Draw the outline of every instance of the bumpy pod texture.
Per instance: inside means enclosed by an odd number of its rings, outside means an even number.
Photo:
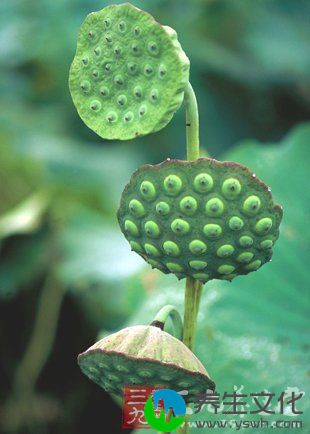
[[[80,28],[76,54],[70,70],[69,84],[72,98],[80,116],[87,126],[96,132],[99,136],[109,139],[130,139],[160,130],[170,121],[174,113],[181,105],[184,95],[184,89],[189,77],[189,61],[178,42],[176,32],[169,27],[160,25],[152,16],[128,3],[120,5],[111,5],[97,12],[89,14]]]
[[[122,395],[122,388],[126,385],[148,385],[153,386],[162,385],[175,390],[188,389],[188,395],[184,398],[189,402],[194,395],[204,392],[208,389],[215,390],[215,385],[204,367],[194,354],[179,340],[157,327],[151,326],[134,326],[123,329],[116,333],[104,338],[83,353],[79,355],[78,362],[81,369],[89,378],[107,391],[118,395]]]
[[[221,162],[207,158],[201,158],[195,161],[168,160],[158,165],[144,165],[136,171],[123,192],[118,217],[120,226],[132,249],[144,258],[149,264],[165,273],[174,273],[179,279],[190,276],[202,282],[216,278],[231,280],[238,275],[255,271],[271,259],[273,246],[279,235],[279,227],[282,216],[282,208],[274,203],[269,188],[244,166],[231,162]]]

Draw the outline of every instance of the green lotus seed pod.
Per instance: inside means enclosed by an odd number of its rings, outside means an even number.
[[[140,192],[142,196],[145,200],[150,201],[154,200],[156,197],[156,190],[154,186],[151,182],[147,181],[143,181],[141,184],[140,188]]]
[[[166,126],[182,103],[189,74],[189,61],[179,43],[175,33],[172,34],[168,27],[160,25],[152,16],[128,3],[108,6],[87,16],[80,30],[77,43],[77,50],[70,70],[69,85],[72,98],[79,114],[85,124],[103,138],[127,140],[157,131]]]
[[[207,248],[207,246],[203,241],[197,240],[192,240],[189,245],[189,249],[193,254],[200,255],[206,252]]]
[[[206,204],[205,208],[208,215],[211,216],[218,217],[223,214],[224,208],[224,203],[218,198],[211,198]]]
[[[185,196],[180,202],[180,209],[184,214],[189,215],[193,215],[197,209],[197,203],[196,199],[190,196]]]
[[[182,185],[182,181],[178,176],[174,175],[170,175],[166,177],[164,181],[164,187],[166,191],[168,194],[173,196],[177,195],[181,191]]]
[[[180,254],[180,250],[178,246],[175,242],[171,241],[165,241],[163,244],[163,248],[165,252],[168,256],[177,256]]]
[[[170,213],[170,207],[168,203],[166,202],[160,201],[156,206],[156,210],[159,215],[164,216]]]
[[[224,196],[228,199],[233,199],[239,195],[241,191],[241,186],[240,181],[234,178],[227,178],[223,183],[222,188],[222,192]]]
[[[100,340],[86,351],[78,356],[78,363],[83,373],[91,380],[110,393],[122,396],[124,385],[141,386],[147,384],[154,387],[161,385],[174,390],[183,390],[185,384],[189,394],[183,397],[188,402],[192,402],[197,393],[205,393],[206,389],[215,390],[215,385],[205,368],[197,358],[182,342],[161,329],[160,323],[158,326],[144,326],[140,325],[125,328]]]
[[[261,202],[258,196],[253,195],[251,196],[250,196],[244,201],[243,206],[243,211],[247,214],[253,215],[258,213],[257,212],[259,211],[261,204]]]
[[[135,199],[132,199],[129,204],[129,209],[132,215],[133,215],[138,218],[138,217],[142,217],[145,213],[145,211],[144,207],[141,202]]]
[[[193,161],[168,160],[158,165],[144,165],[134,173],[122,196],[118,219],[123,232],[130,243],[139,241],[139,246],[131,245],[136,252],[151,265],[165,273],[174,273],[178,279],[189,277],[205,282],[212,279],[221,279],[230,280],[237,276],[254,271],[271,259],[273,246],[279,235],[279,227],[282,216],[282,209],[275,204],[267,186],[245,167],[233,162],[220,162],[206,157]],[[138,198],[144,209],[144,215],[138,216],[131,210],[130,203]],[[127,221],[134,223],[138,231],[129,230]],[[156,250],[148,249],[145,244],[151,244]],[[252,207],[253,203],[258,204],[253,212]],[[252,211],[247,211],[247,203]],[[259,207],[257,200],[252,198],[259,198]],[[154,252],[158,252],[159,256],[155,256]]]
[[[186,221],[182,219],[175,219],[171,224],[171,228],[174,233],[178,235],[184,235],[188,233],[190,228],[190,226],[187,221]]]

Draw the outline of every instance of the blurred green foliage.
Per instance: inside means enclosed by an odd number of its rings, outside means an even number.
[[[168,157],[185,158],[184,112],[182,108],[167,127],[160,132],[129,143],[117,143],[100,140],[80,120],[71,101],[67,84],[69,67],[74,55],[78,28],[87,13],[101,8],[112,2],[93,0],[1,0],[0,5],[0,334],[0,414],[12,387],[15,370],[30,338],[38,296],[48,276],[53,274],[67,295],[63,316],[75,308],[83,320],[74,325],[73,338],[78,352],[100,331],[119,329],[124,323],[149,322],[156,309],[168,301],[182,306],[183,285],[150,270],[129,248],[117,226],[115,215],[121,192],[133,170],[141,164],[159,162]],[[180,40],[191,61],[191,80],[196,92],[200,109],[201,143],[216,158],[228,158],[246,164],[271,186],[276,200],[285,206],[281,237],[275,249],[273,262],[258,272],[229,284],[215,282],[205,294],[199,319],[197,352],[221,388],[231,382],[256,387],[304,386],[306,345],[304,332],[306,328],[307,253],[306,246],[310,231],[306,223],[309,218],[309,198],[308,171],[310,131],[308,126],[297,128],[281,143],[275,144],[294,126],[309,118],[310,82],[309,27],[307,21],[310,5],[306,0],[194,0],[181,2],[174,0],[133,1],[154,15],[159,21],[176,29]],[[63,405],[66,418],[40,418],[37,432],[78,433],[83,425],[78,417],[94,392],[94,387],[83,378],[75,364],[75,356],[64,346],[66,330],[71,331],[69,321],[62,320],[52,356],[57,370],[53,371],[50,365],[42,374],[41,391],[61,403],[65,387],[72,393]],[[57,382],[57,374],[65,362],[74,376]],[[11,306],[16,316],[15,323],[24,330],[13,329],[4,312]],[[13,432],[26,432],[21,425]],[[245,140],[240,146],[232,147],[241,140]],[[57,390],[52,389],[54,384],[60,383]],[[77,406],[74,396],[81,402]]]

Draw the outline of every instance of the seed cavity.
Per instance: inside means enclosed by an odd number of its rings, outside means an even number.
[[[120,56],[120,55],[122,51],[120,46],[118,45],[117,44],[114,48],[114,53],[116,56]]]
[[[106,72],[107,72],[111,71],[112,65],[112,64],[108,62],[104,62],[103,67]]]
[[[238,231],[242,229],[244,225],[244,223],[242,219],[237,216],[234,216],[229,219],[229,226],[231,230]]]
[[[159,236],[160,232],[159,226],[153,221],[147,221],[144,226],[145,231],[147,235],[148,236],[152,238],[156,238]]]
[[[218,269],[217,269],[220,274],[227,275],[231,274],[235,269],[235,267],[231,265],[225,264],[220,266],[219,265]]]
[[[139,28],[138,26],[134,28],[133,31],[135,36],[139,36],[141,33],[141,31],[140,26]]]
[[[140,99],[142,96],[142,88],[140,86],[136,86],[134,89],[134,96],[138,99]]]
[[[180,272],[183,270],[182,266],[179,265],[179,264],[171,262],[167,262],[169,263],[166,263],[166,267],[173,273]]]
[[[162,78],[166,75],[167,71],[166,67],[164,66],[166,65],[161,64],[163,65],[160,65],[158,72],[159,73],[159,77]]]
[[[197,175],[194,180],[194,186],[195,190],[201,193],[205,193],[210,191],[212,189],[213,185],[213,179],[209,174],[205,173],[201,173]]]
[[[84,93],[86,94],[90,92],[91,88],[91,85],[89,81],[85,80],[80,83],[80,87],[83,92]]]
[[[115,84],[120,86],[124,84],[124,81],[122,76],[120,75],[116,75],[114,78],[114,82]]]
[[[225,245],[220,246],[217,251],[217,256],[223,258],[231,256],[234,252],[234,250],[235,250],[233,246],[229,244],[225,244]]]
[[[266,218],[261,219],[256,223],[255,227],[255,231],[259,234],[263,234],[269,232],[272,226],[272,222],[271,218],[266,217]]]
[[[138,44],[137,43],[133,43],[131,46],[131,50],[134,55],[139,55],[140,53],[140,49]]]
[[[106,118],[109,123],[113,123],[116,122],[118,117],[117,116],[116,112],[112,111],[108,113]]]
[[[130,122],[134,119],[134,115],[133,112],[130,111],[126,113],[124,117],[124,121],[126,122]]]
[[[111,20],[108,18],[107,17],[104,21],[105,28],[109,28],[111,24]]]
[[[203,269],[206,268],[207,264],[207,262],[203,261],[195,260],[191,260],[189,263],[190,267],[198,271]]]
[[[264,250],[267,249],[265,250],[272,248],[273,244],[273,241],[271,239],[267,239],[260,242],[260,248]]]
[[[197,202],[195,198],[191,196],[185,196],[180,202],[180,209],[184,214],[188,215],[192,215],[196,212],[197,208]]]
[[[127,27],[125,22],[124,21],[120,21],[118,25],[118,30],[122,33],[126,32]]]
[[[139,109],[139,114],[141,117],[145,115],[147,111],[147,106],[145,105],[141,105]]]
[[[156,197],[156,190],[154,186],[154,184],[149,181],[143,181],[140,186],[140,191],[143,198],[149,201],[154,200]]]
[[[159,51],[158,47],[156,43],[152,41],[151,40],[148,44],[148,49],[149,53],[153,55],[157,55]]]
[[[232,199],[236,197],[240,194],[241,190],[241,185],[239,181],[237,179],[233,178],[229,178],[225,180],[222,185],[222,192],[225,197],[229,199]]]
[[[173,220],[173,222],[171,224],[171,228],[174,233],[178,235],[184,235],[188,233],[190,228],[190,226],[188,222],[182,219],[178,219],[180,218]]]
[[[258,259],[248,264],[244,267],[246,270],[253,271],[257,270],[261,265],[262,263],[262,261]]]
[[[255,255],[251,252],[244,252],[237,256],[237,261],[241,263],[247,263],[251,261],[254,256]]]
[[[170,213],[170,208],[169,204],[163,201],[156,203],[156,211],[160,216],[164,216]]]
[[[132,199],[129,203],[129,209],[132,215],[133,215],[138,218],[143,216],[144,214],[145,216],[145,209],[143,205],[140,201],[136,199]]]
[[[206,252],[207,250],[207,246],[203,241],[199,240],[194,240],[190,242],[189,247],[190,251],[194,254],[196,255],[200,255]]]
[[[101,54],[101,48],[100,47],[96,47],[94,50],[94,52],[96,56],[100,56]]]
[[[117,102],[120,106],[124,106],[127,102],[127,98],[126,95],[122,94],[117,97]]]
[[[181,191],[182,185],[182,180],[176,175],[170,175],[166,177],[164,181],[164,187],[166,191],[169,195],[175,196],[176,195]]]
[[[106,97],[109,95],[109,90],[108,88],[103,86],[103,87],[100,88],[100,92],[101,96]]]
[[[205,207],[206,211],[207,214],[212,217],[218,217],[222,215],[224,210],[224,203],[218,198],[212,198],[207,202]]]
[[[153,245],[149,243],[146,243],[144,246],[144,248],[146,252],[148,255],[157,257],[161,256],[161,255],[158,249]]]
[[[102,106],[100,101],[96,100],[94,100],[90,103],[90,107],[92,111],[96,112],[100,111]]]
[[[177,244],[171,241],[165,241],[163,244],[163,248],[165,252],[168,256],[177,256],[180,254],[180,250]]]
[[[85,56],[81,59],[83,66],[87,66],[89,62],[89,60],[87,56]]]
[[[222,233],[222,229],[220,225],[216,224],[206,224],[203,229],[204,234],[209,238],[214,239],[219,237]]]
[[[156,89],[152,89],[150,93],[150,101],[153,103],[157,102],[158,98],[158,90]]]
[[[92,75],[94,79],[97,79],[99,76],[99,71],[96,69],[95,68],[92,72]]]
[[[239,238],[239,245],[244,248],[248,248],[252,246],[253,244],[253,240],[250,236],[244,235]]]
[[[129,62],[127,66],[128,71],[131,75],[135,75],[138,71],[138,67],[136,63],[130,62]]]
[[[259,197],[254,195],[253,195],[251,196],[250,196],[244,201],[243,206],[243,210],[246,214],[251,215],[255,215],[259,210],[261,206],[261,201]]]
[[[144,68],[144,73],[147,77],[148,76],[152,75],[153,71],[153,69],[151,65],[146,65]]]
[[[139,235],[139,231],[137,225],[133,222],[130,220],[126,220],[124,224],[125,230],[127,233],[133,236],[137,236]]]
[[[113,42],[112,36],[110,34],[106,34],[105,37],[106,42],[110,44],[111,43]]]

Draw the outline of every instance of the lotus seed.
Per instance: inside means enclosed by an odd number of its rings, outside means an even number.
[[[227,275],[231,273],[235,270],[235,267],[234,266],[225,264],[226,265],[222,265],[218,267],[218,272],[221,274]]]
[[[119,95],[117,99],[117,103],[121,106],[123,106],[127,103],[127,99],[126,95],[122,95],[124,94],[120,95]]]
[[[243,235],[245,236],[243,236],[239,238],[239,242],[240,246],[244,248],[248,248],[252,246],[253,244],[253,239],[249,236]]]
[[[131,241],[130,244],[130,245],[132,249],[133,250],[137,252],[142,253],[143,251],[143,249],[141,245],[135,241]]]
[[[80,87],[84,94],[85,93],[89,93],[90,89],[91,91],[91,86],[90,82],[85,80],[81,82]]]
[[[244,225],[244,223],[242,219],[236,216],[234,216],[230,218],[229,222],[229,226],[231,230],[237,231],[241,230]]]
[[[196,279],[204,282],[208,280],[209,278],[209,274],[205,273],[195,273],[194,272],[193,277]]]
[[[139,235],[139,231],[137,225],[131,221],[130,220],[126,220],[124,225],[125,229],[126,232],[133,236],[137,236]]]
[[[207,266],[207,262],[203,261],[195,260],[193,260],[189,262],[190,267],[194,269],[200,271],[198,270],[202,270]]]
[[[90,107],[93,111],[98,112],[101,108],[102,107],[100,101],[96,100],[95,100],[91,102]]]
[[[112,43],[113,40],[110,34],[106,34],[105,39],[107,43]]]
[[[141,105],[139,109],[139,114],[140,116],[144,116],[146,114],[147,110],[147,109],[146,105]]]
[[[254,256],[255,255],[251,252],[245,252],[241,253],[237,258],[237,261],[243,263],[247,263],[251,261]]]
[[[224,258],[230,256],[234,253],[234,249],[235,250],[233,246],[229,244],[225,244],[225,245],[220,246],[217,251],[217,256]]]
[[[269,239],[267,239],[262,241],[261,240],[260,247],[263,249],[268,249],[272,248],[273,244],[273,241]]]
[[[136,98],[140,99],[142,96],[142,88],[140,86],[136,86],[134,89],[134,94]]]
[[[144,246],[144,248],[146,252],[148,255],[157,257],[161,255],[157,248],[151,244],[147,243]]]
[[[107,17],[104,21],[106,29],[107,28],[109,28],[111,23],[111,20],[108,18]]]
[[[225,197],[229,199],[232,199],[239,195],[241,191],[241,185],[239,181],[237,179],[233,178],[227,178],[223,183],[222,188],[222,192]]]
[[[167,215],[170,211],[170,207],[169,204],[163,201],[162,201],[156,204],[156,211],[159,215],[163,216]]]
[[[124,117],[124,121],[127,122],[131,122],[133,120],[134,116],[132,112],[130,111],[126,113]]]
[[[140,50],[139,51],[139,47],[138,44],[134,43],[133,45],[132,43],[131,50],[132,48],[132,52],[134,55],[138,55]]]
[[[99,71],[95,69],[95,70],[92,71],[92,75],[94,79],[98,78],[99,76]]]
[[[85,66],[88,65],[89,61],[88,57],[86,56],[85,56],[80,60],[82,60],[82,64]]]
[[[117,121],[117,116],[116,112],[110,112],[108,113],[106,118],[109,123],[113,123]]]
[[[145,214],[145,210],[143,204],[139,201],[135,199],[132,199],[129,204],[129,209],[132,214],[136,217],[141,217]]]
[[[209,174],[205,173],[201,173],[197,175],[194,180],[194,186],[195,190],[201,193],[203,193],[207,192],[211,190],[213,186],[213,179]]]
[[[176,175],[170,175],[166,177],[164,181],[164,187],[166,191],[168,194],[173,196],[178,194],[180,191],[182,187],[182,180]]]
[[[205,206],[206,211],[209,216],[217,217],[223,214],[224,209],[224,205],[222,201],[218,198],[211,198],[206,204],[206,208]]]
[[[156,89],[152,89],[150,93],[150,101],[154,103],[155,102],[158,100],[158,90]]]
[[[100,47],[96,47],[94,50],[94,52],[96,56],[100,56],[101,52],[101,48]]]
[[[272,226],[272,222],[271,218],[267,218],[269,217],[261,219],[256,223],[255,228],[256,232],[259,234],[267,233],[271,228]]]
[[[116,56],[119,56],[121,53],[121,47],[118,45],[117,44],[114,48],[114,52]]]
[[[171,223],[171,227],[172,231],[178,235],[183,235],[187,234],[190,228],[190,226],[187,221],[186,221],[182,219],[176,219]]]
[[[130,62],[129,64],[128,62],[127,68],[129,73],[133,75],[137,73],[138,69],[138,67],[136,63],[134,63]]]
[[[145,370],[141,370],[140,369],[139,374],[142,378],[151,378],[153,377],[153,373],[151,371]]]
[[[165,66],[164,65],[160,65],[159,70],[159,75],[160,77],[164,77],[165,76],[167,71]]]
[[[203,229],[204,234],[208,237],[211,238],[217,238],[221,235],[222,231],[222,229],[220,225],[216,224],[206,224]]]
[[[102,87],[101,86],[100,91],[101,96],[106,97],[109,95],[109,89],[106,87]]]
[[[119,21],[118,28],[121,33],[124,33],[126,30],[126,23],[124,21],[120,21],[122,22],[120,22]]]
[[[135,27],[134,29],[134,33],[137,37],[138,36],[141,34],[141,29],[139,27]]]
[[[172,263],[170,262],[166,264],[167,268],[173,273],[177,272],[181,272],[183,270],[182,268],[179,264],[175,263]]]
[[[140,190],[141,194],[143,197],[145,199],[149,201],[154,200],[156,196],[156,190],[153,184],[149,181],[144,181],[141,183]]]
[[[160,232],[159,226],[153,221],[147,221],[144,226],[146,234],[150,237],[152,238],[156,238],[159,236]]]
[[[251,196],[250,196],[244,201],[243,206],[243,210],[246,214],[250,215],[254,215],[255,214],[259,211],[261,204],[260,198],[257,196],[253,195]]]
[[[178,256],[180,252],[180,250],[177,244],[171,241],[165,241],[163,244],[163,248],[165,252],[168,256]]]
[[[244,267],[246,270],[253,271],[257,270],[261,265],[262,263],[262,261],[258,259],[248,264]]]
[[[148,51],[153,55],[157,55],[159,50],[158,51],[158,47],[156,43],[154,42],[149,42],[148,45]]]
[[[114,79],[115,84],[120,85],[120,86],[123,85],[124,82],[122,76],[118,75],[116,75]]]
[[[190,196],[185,196],[180,202],[180,210],[185,214],[189,215],[193,215],[197,209],[197,203],[196,199]]]
[[[148,263],[154,268],[154,267],[162,270],[163,269],[164,269],[163,263],[162,265],[160,262],[150,259],[148,259]]]
[[[112,66],[111,63],[105,63],[104,66],[105,71],[108,72],[110,71]]]
[[[194,240],[190,242],[189,247],[190,251],[194,254],[196,255],[200,255],[206,252],[207,248],[206,244],[203,242],[199,240]]]
[[[125,366],[117,364],[115,367],[116,367],[116,368],[119,372],[128,373],[130,372],[129,369],[128,370]]]

